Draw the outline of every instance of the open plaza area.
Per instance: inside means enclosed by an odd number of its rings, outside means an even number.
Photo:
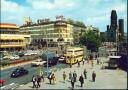
[[[0,90],[21,90],[30,89],[34,90],[43,89],[56,89],[76,89],[80,90],[85,89],[102,89],[100,90],[106,89],[111,90],[111,89],[128,90],[128,40],[127,17],[127,10],[128,0],[1,0],[1,8],[0,37]]]
[[[44,83],[42,80],[40,88],[37,89],[70,89],[72,88],[71,86],[71,82],[69,80],[69,73],[71,70],[72,74],[75,70],[77,74],[77,83],[76,81],[75,86],[74,88],[77,89],[126,89],[127,87],[127,72],[124,71],[119,69],[114,70],[108,69],[101,69],[101,65],[97,65],[95,61],[94,66],[93,68],[90,63],[89,65],[86,61],[85,64],[81,63],[80,67],[79,68],[77,64],[76,64],[71,67],[73,68],[67,68],[60,70],[56,71],[55,74],[57,79],[56,84],[49,84],[49,82],[47,78],[45,78]],[[83,87],[80,87],[80,84],[79,79],[78,81],[80,75],[84,73],[83,72],[86,67],[87,73],[87,79],[84,79],[84,83]],[[21,86],[17,89],[33,89],[32,86],[33,86],[32,82],[29,83],[24,85],[19,85]],[[95,71],[96,73],[96,81],[94,82],[92,82],[92,72]],[[67,76],[66,81],[64,84],[63,77],[63,72],[65,71]]]

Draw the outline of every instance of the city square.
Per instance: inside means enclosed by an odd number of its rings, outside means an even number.
[[[128,40],[127,17],[127,0],[77,0],[1,0],[1,8],[0,37],[0,76],[0,87],[2,90],[9,89],[128,89],[127,81],[128,63]]]

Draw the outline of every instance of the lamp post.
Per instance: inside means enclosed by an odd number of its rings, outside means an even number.
[[[46,41],[46,45],[47,49],[46,53],[47,65],[47,77],[48,75],[48,38]],[[47,35],[46,33],[46,37],[47,39]]]

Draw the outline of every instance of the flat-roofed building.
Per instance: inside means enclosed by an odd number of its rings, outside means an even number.
[[[26,48],[27,46],[30,42],[30,35],[28,33],[24,33],[20,32],[19,27],[15,24],[1,23],[0,26],[0,35],[1,33],[0,40],[0,50],[18,50]]]
[[[48,42],[47,44],[50,46],[56,47],[60,45],[68,45],[73,44],[73,34],[72,36],[73,30],[73,25],[70,24],[66,22],[64,18],[62,17],[64,16],[59,17],[61,16],[57,16],[55,21],[51,21],[48,19],[42,19],[44,20],[40,19],[36,21],[38,22],[34,24],[28,24],[22,25],[20,28],[22,32],[22,30],[27,31],[29,31],[31,36],[32,41],[31,44],[39,45],[41,44],[42,46],[45,42],[46,45],[46,42]]]

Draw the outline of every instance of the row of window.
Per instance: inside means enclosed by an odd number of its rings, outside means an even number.
[[[0,40],[0,43],[4,42],[2,43],[7,42],[23,42],[23,40]]]
[[[15,44],[23,44],[23,42],[1,42],[0,44],[3,45]]]
[[[0,34],[29,34],[25,32],[12,31],[0,31]]]

